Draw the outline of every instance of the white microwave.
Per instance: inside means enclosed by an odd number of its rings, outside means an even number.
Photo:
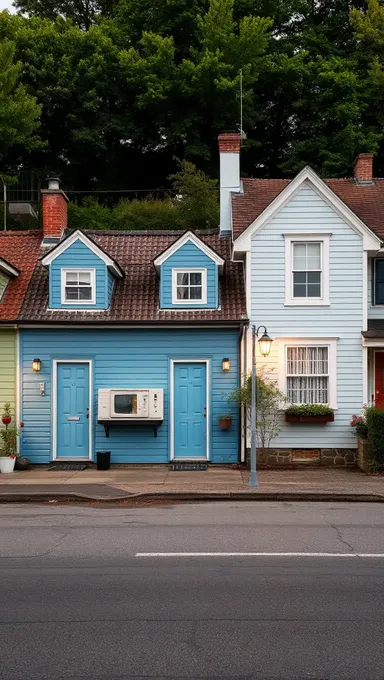
[[[163,420],[164,403],[163,389],[98,389],[98,422],[113,421],[142,421],[146,420],[159,421]]]

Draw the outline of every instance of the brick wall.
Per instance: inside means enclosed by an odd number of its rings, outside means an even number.
[[[62,192],[53,193],[47,190],[42,193],[43,228],[44,237],[60,237],[63,231],[67,226],[67,201]]]

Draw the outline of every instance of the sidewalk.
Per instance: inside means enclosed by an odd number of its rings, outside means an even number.
[[[204,500],[215,499],[282,500],[342,500],[384,502],[384,476],[368,476],[356,469],[337,469],[327,468],[304,470],[262,470],[258,472],[258,486],[255,490],[248,485],[249,471],[237,469],[210,468],[206,471],[176,472],[167,467],[115,468],[105,472],[89,469],[79,472],[49,471],[44,465],[40,468],[8,474],[0,474],[0,502],[59,499],[76,500],[119,501],[132,499]]]

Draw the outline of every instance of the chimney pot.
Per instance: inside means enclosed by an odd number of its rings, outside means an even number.
[[[56,191],[60,189],[60,183],[59,178],[55,177],[49,177],[48,179],[47,177],[48,185],[48,189],[50,190],[54,190]]]
[[[371,153],[362,153],[357,156],[354,163],[354,178],[357,183],[365,184],[372,183],[373,179],[373,159],[374,155]]]

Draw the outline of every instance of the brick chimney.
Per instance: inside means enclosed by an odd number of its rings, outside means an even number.
[[[373,153],[363,153],[358,155],[354,163],[354,177],[355,181],[359,184],[363,184],[372,183],[373,179]]]
[[[48,188],[41,191],[42,197],[42,212],[43,232],[44,240],[48,239],[52,242],[53,238],[59,240],[67,226],[67,205],[68,199],[64,192],[60,189],[60,183],[58,177],[50,177],[48,180]]]
[[[222,133],[218,137],[218,141],[220,157],[220,234],[223,235],[232,233],[232,223],[231,194],[240,192],[240,158],[241,136],[239,132]]]

